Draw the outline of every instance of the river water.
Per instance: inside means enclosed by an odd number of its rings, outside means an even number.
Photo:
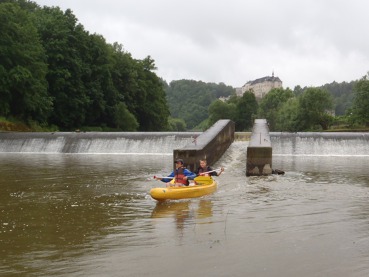
[[[262,177],[245,177],[247,142],[236,141],[213,167],[225,166],[225,172],[217,178],[219,185],[216,194],[197,199],[158,203],[148,195],[150,188],[162,185],[152,176],[170,173],[172,169],[172,153],[130,154],[52,154],[0,153],[0,276],[284,276],[369,276],[369,155],[357,153],[353,155],[344,152],[304,154],[287,151],[283,145],[273,152],[273,168],[282,169],[287,174]]]

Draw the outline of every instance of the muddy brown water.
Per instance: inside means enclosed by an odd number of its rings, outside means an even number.
[[[0,153],[0,276],[284,276],[369,276],[369,155],[342,153],[315,154],[311,155],[278,153],[273,156],[273,167],[285,170],[287,174],[262,177],[245,177],[246,142],[236,141],[213,167],[225,166],[226,170],[218,179],[219,185],[216,194],[196,199],[158,203],[148,195],[150,188],[163,184],[151,178],[155,175],[168,174],[172,168],[172,153],[154,154],[52,154]]]

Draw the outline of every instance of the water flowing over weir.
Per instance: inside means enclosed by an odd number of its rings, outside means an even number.
[[[283,133],[279,132],[270,132],[270,136],[272,141],[273,151],[273,155],[298,156],[369,156],[369,133],[357,133],[352,132],[348,133],[336,132],[329,133],[317,132]]]
[[[188,145],[194,143],[195,138],[199,136],[202,132],[114,132],[103,133],[99,132],[79,133],[56,132],[54,133],[14,133],[0,132],[0,153],[36,153],[55,154],[62,153],[89,154],[161,154],[172,155],[174,149],[180,148]],[[273,152],[273,156],[369,156],[369,133],[290,133],[270,132],[270,137],[272,141]],[[247,135],[240,137],[240,133],[235,133],[236,140],[244,140],[247,145]]]
[[[48,153],[52,154],[61,153],[90,154],[172,154],[173,148],[182,147],[192,142],[200,133],[196,132],[105,132],[74,133],[64,132],[58,132],[56,133],[0,133],[0,153]]]

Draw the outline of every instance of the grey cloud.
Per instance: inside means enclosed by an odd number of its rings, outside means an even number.
[[[366,14],[369,9],[369,2],[365,1],[296,0],[229,0],[225,1],[199,0],[128,0],[84,1],[62,0],[36,0],[39,5],[56,5],[64,9],[71,8],[76,16],[88,31],[101,34],[110,42],[120,42],[135,58],[143,58],[149,54],[155,61],[158,68],[157,73],[167,81],[186,78],[211,82],[222,82],[234,86],[239,86],[252,79],[270,75],[273,68],[285,85],[292,88],[296,85],[320,85],[334,81],[349,81],[360,78],[369,70],[369,39],[366,35],[369,18]]]

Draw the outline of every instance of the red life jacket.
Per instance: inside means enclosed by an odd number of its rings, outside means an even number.
[[[175,181],[176,183],[180,183],[184,185],[187,185],[188,181],[186,180],[184,180],[184,178],[186,175],[184,173],[184,169],[186,168],[181,167],[177,169],[176,168],[175,177]]]

